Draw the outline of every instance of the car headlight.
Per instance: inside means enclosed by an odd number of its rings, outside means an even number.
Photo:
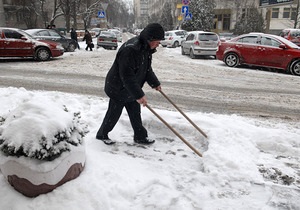
[[[61,44],[57,44],[56,49],[63,50],[64,50],[63,46]]]

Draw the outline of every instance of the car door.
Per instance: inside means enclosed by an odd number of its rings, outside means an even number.
[[[185,41],[182,42],[182,45],[185,53],[189,53],[191,46],[194,41],[195,35],[194,33],[190,33],[187,37]]]
[[[4,41],[5,43],[4,37],[4,33],[3,35],[1,28],[0,30],[0,56],[3,56],[4,52]]]
[[[30,41],[22,34],[17,31],[9,29],[3,29],[3,33],[4,37],[3,46],[4,50],[1,50],[0,55],[5,56],[14,56],[18,57],[22,56],[26,57],[27,56],[33,56],[33,48],[31,40]]]
[[[259,45],[257,47],[257,55],[258,65],[264,66],[284,68],[286,59],[286,52],[281,48],[278,46],[282,43],[281,42],[271,37],[267,37],[263,36],[260,39]]]
[[[242,36],[239,40],[238,38],[236,45],[235,43],[235,49],[239,55],[241,59],[242,63],[253,64],[253,65],[257,64],[258,60],[256,53],[257,49],[257,40],[258,36],[256,35],[248,35],[243,37]]]

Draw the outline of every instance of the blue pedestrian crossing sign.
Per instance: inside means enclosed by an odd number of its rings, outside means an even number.
[[[98,11],[98,18],[105,18],[106,14],[105,15],[105,11],[101,10],[103,11]]]
[[[185,6],[187,5],[183,6],[182,5],[181,12],[183,14],[187,14],[189,11],[189,6]]]
[[[192,13],[188,13],[186,14],[184,19],[187,20],[191,20],[192,18]]]

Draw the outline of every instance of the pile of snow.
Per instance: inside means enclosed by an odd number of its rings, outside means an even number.
[[[33,99],[48,100],[43,106],[53,112],[51,101],[65,105],[71,114],[79,110],[83,121],[87,123],[90,131],[84,138],[86,146],[86,168],[78,178],[63,185],[52,192],[32,199],[28,199],[14,190],[1,175],[0,178],[0,197],[4,202],[0,202],[0,209],[55,209],[59,210],[70,209],[74,210],[85,209],[89,210],[100,209],[129,209],[134,210],[147,209],[190,210],[201,209],[205,210],[224,209],[266,209],[270,210],[285,209],[299,209],[300,185],[299,171],[300,149],[300,122],[281,122],[270,119],[258,119],[246,118],[235,115],[220,115],[209,113],[191,112],[184,110],[188,117],[209,136],[206,140],[179,112],[158,109],[154,110],[160,115],[189,142],[199,151],[203,154],[203,159],[196,155],[146,108],[142,108],[143,122],[149,133],[149,137],[156,139],[156,144],[149,146],[139,146],[133,144],[133,133],[126,111],[122,115],[120,120],[109,136],[118,142],[114,145],[108,146],[94,138],[107,109],[107,100],[102,98],[54,92],[46,92],[30,91],[20,88],[0,88],[0,116],[5,116],[8,112]],[[68,125],[70,115],[59,117],[61,125]],[[40,103],[35,102],[27,105],[28,111]],[[40,130],[47,130],[46,124],[41,124]],[[34,119],[33,111],[27,114]],[[17,129],[14,134],[20,133],[22,129]],[[12,134],[5,136],[12,138],[16,135]]]
[[[23,156],[40,160],[53,160],[58,157],[64,152],[71,150],[71,146],[77,146],[83,143],[83,138],[88,131],[86,125],[80,121],[80,113],[72,113],[68,111],[67,107],[50,100],[46,97],[41,97],[37,98],[33,98],[25,102],[25,101],[14,109],[10,110],[1,117],[0,128],[0,149],[5,155],[18,157]]]

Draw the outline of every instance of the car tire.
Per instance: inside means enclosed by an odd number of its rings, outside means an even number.
[[[300,76],[300,60],[297,60],[293,62],[290,66],[289,70],[291,74],[296,76]]]
[[[181,54],[184,55],[185,55],[185,51],[184,53],[183,47],[181,47]]]
[[[239,60],[240,60],[238,55],[234,53],[230,53],[226,55],[224,59],[225,64],[229,67],[235,67],[239,64]]]
[[[190,54],[189,54],[191,59],[195,59],[196,57],[192,49],[190,49]]]
[[[175,41],[173,45],[174,49],[175,48],[179,47],[179,42],[177,41]]]
[[[49,50],[50,49],[44,48],[46,47],[43,47],[39,48],[36,50],[35,57],[38,61],[46,61],[50,60],[51,54]]]
[[[76,45],[72,43],[70,43],[67,50],[69,52],[74,52],[76,48]]]

